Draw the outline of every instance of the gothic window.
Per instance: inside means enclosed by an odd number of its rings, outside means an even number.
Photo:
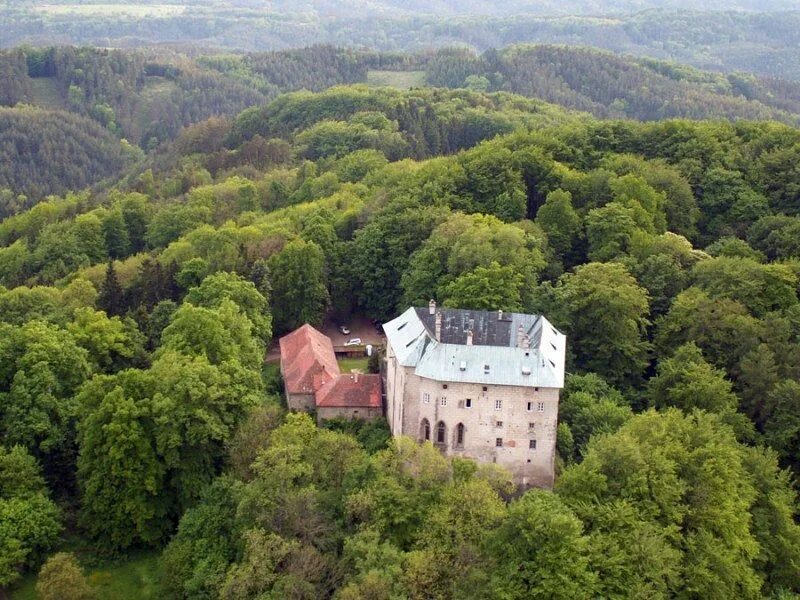
[[[426,441],[430,440],[430,425],[428,419],[422,419],[420,427],[420,437],[421,441]]]
[[[446,428],[445,423],[441,421],[437,424],[436,431],[436,442],[439,444],[446,444]]]
[[[464,443],[464,436],[465,428],[463,423],[459,423],[456,428],[456,447],[463,447]]]

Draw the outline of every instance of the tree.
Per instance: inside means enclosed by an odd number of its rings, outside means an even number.
[[[588,539],[582,534],[583,524],[568,507],[553,493],[539,490],[530,490],[509,506],[507,517],[489,540],[493,559],[491,584],[493,596],[511,599],[536,598],[589,598],[594,597],[595,577],[588,560]]]
[[[700,350],[695,344],[690,342],[676,350],[671,358],[662,359],[657,365],[657,375],[648,381],[648,390],[652,404],[657,408],[675,407],[687,412],[697,409],[718,413],[734,412],[739,402],[732,390],[732,383],[726,379],[723,371],[716,369],[705,361]]]
[[[591,525],[587,533],[620,536],[625,545],[615,544],[614,548],[623,555],[612,561],[603,561],[600,575],[601,589],[616,586],[616,581],[645,582],[648,587],[669,596],[725,598],[733,596],[758,597],[762,582],[752,563],[759,552],[759,543],[751,531],[752,507],[757,496],[752,479],[745,467],[744,447],[738,444],[731,429],[723,424],[718,416],[697,411],[687,416],[674,408],[660,413],[652,411],[633,417],[615,433],[594,438],[590,443],[581,463],[567,467],[556,485],[559,496]],[[612,510],[619,516],[609,519],[601,516]],[[632,508],[627,517],[621,518],[626,506]]]
[[[176,351],[193,356],[204,356],[211,364],[218,365],[228,362],[235,362],[250,370],[257,371],[263,361],[264,345],[253,336],[252,323],[233,301],[227,298],[223,298],[216,309],[198,307],[186,302],[174,313],[170,323],[162,332],[159,354]]]
[[[565,322],[578,363],[584,369],[598,373],[612,382],[635,382],[640,378],[647,359],[649,344],[642,338],[647,327],[648,299],[646,291],[639,286],[623,265],[616,263],[589,263],[575,269],[574,273],[564,275],[557,290],[557,297],[563,307]]]
[[[478,266],[473,270],[463,274],[442,288],[440,297],[445,307],[466,308],[480,310],[496,310],[501,309],[508,312],[522,312],[521,289],[524,284],[524,277],[511,266],[502,266],[496,262],[492,262],[488,267]]]
[[[629,251],[633,238],[640,230],[636,223],[634,210],[616,202],[611,202],[600,208],[590,210],[586,217],[586,230],[589,258],[593,261],[609,261]]]
[[[783,463],[792,467],[795,472],[800,472],[800,383],[789,380],[778,382],[767,396],[764,409],[763,427],[765,440],[769,445],[777,451]]]
[[[61,552],[51,555],[40,570],[36,585],[36,591],[42,600],[92,600],[96,595],[89,585],[75,556],[71,553]]]
[[[205,487],[217,473],[225,453],[225,446],[248,409],[259,402],[261,381],[258,372],[246,371],[235,363],[214,366],[203,356],[188,356],[173,352],[163,352],[149,370],[126,370],[112,376],[96,376],[81,389],[79,400],[85,412],[79,426],[78,474],[82,493],[82,521],[87,530],[105,548],[112,550],[124,549],[135,543],[158,544],[169,534],[184,510],[196,503]]]
[[[325,262],[323,253],[317,244],[298,239],[287,244],[282,251],[270,257],[268,264],[272,278],[271,282],[273,291],[272,304],[276,328],[280,332],[290,331],[306,323],[320,324],[330,302],[325,279]]]
[[[74,429],[80,406],[75,397],[77,390],[91,373],[87,352],[76,344],[75,340],[67,331],[40,321],[32,321],[20,327],[1,327],[0,346],[0,430],[6,443],[20,444],[42,460],[47,474],[52,481],[69,486],[74,462]]]
[[[107,256],[112,259],[120,259],[125,257],[131,252],[131,244],[124,216],[121,210],[111,210],[105,217],[102,224]]]
[[[253,283],[234,273],[219,272],[205,278],[199,286],[190,289],[185,299],[195,306],[209,308],[218,308],[223,299],[228,299],[235,303],[253,324],[253,332],[264,345],[268,345],[270,341],[272,332],[272,319],[269,310],[268,299],[261,294]]]
[[[56,542],[60,529],[60,512],[55,504],[49,499],[45,483],[35,459],[21,446],[14,446],[10,448],[0,447],[0,586],[6,587],[18,580],[23,569],[33,565]]]
[[[582,225],[580,217],[572,206],[572,194],[559,189],[549,193],[544,204],[539,209],[536,215],[536,222],[540,225],[547,235],[548,241],[556,254],[563,259],[567,258],[570,264],[574,257],[570,254],[576,244],[581,233]]]
[[[117,276],[113,261],[109,261],[106,271],[105,278],[100,287],[99,294],[97,300],[98,307],[105,311],[109,315],[118,316],[124,313],[125,308],[124,293]]]

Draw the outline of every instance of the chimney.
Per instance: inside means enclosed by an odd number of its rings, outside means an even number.
[[[521,323],[518,327],[517,334],[517,344],[516,344],[518,348],[523,348],[524,346],[525,333],[522,325]]]
[[[432,298],[429,302],[429,307],[428,305],[430,315],[434,315],[436,311],[436,301]]]
[[[529,349],[530,347],[530,340],[529,335],[525,334],[523,339],[522,346],[523,349]]]
[[[442,318],[442,314],[439,310],[435,314],[435,336],[437,341],[441,341]],[[435,301],[434,306],[435,308]]]
[[[473,345],[473,332],[471,328],[467,333],[466,345],[470,346]]]
[[[498,312],[498,319],[500,322],[503,318],[503,314],[504,314],[502,309],[499,309]]]

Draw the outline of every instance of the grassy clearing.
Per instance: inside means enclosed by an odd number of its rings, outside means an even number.
[[[394,87],[400,89],[408,89],[414,87],[425,87],[425,71],[390,71],[370,70],[367,74],[367,83],[374,86],[383,86]]]
[[[358,358],[345,358],[337,360],[341,372],[348,373],[355,369],[357,369],[365,373],[367,372],[368,361],[368,357],[360,357]]]
[[[94,566],[85,566],[84,571],[90,584],[95,590],[98,598],[105,600],[153,600],[165,597],[166,593],[161,584],[162,573],[159,563],[160,552],[156,549],[132,553],[123,559],[98,563]],[[10,596],[11,600],[37,600],[38,596],[35,590],[36,576],[32,574],[24,578],[20,586],[12,590]],[[84,565],[90,562],[80,552],[76,552]]]

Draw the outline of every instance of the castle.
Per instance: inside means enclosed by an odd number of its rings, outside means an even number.
[[[411,308],[383,326],[387,339],[385,376],[386,414],[393,436],[406,435],[421,441],[429,440],[446,455],[469,457],[479,462],[496,463],[510,471],[519,485],[549,488],[553,485],[559,393],[564,383],[566,337],[540,315],[454,309],[439,309],[432,300],[427,308]]]

